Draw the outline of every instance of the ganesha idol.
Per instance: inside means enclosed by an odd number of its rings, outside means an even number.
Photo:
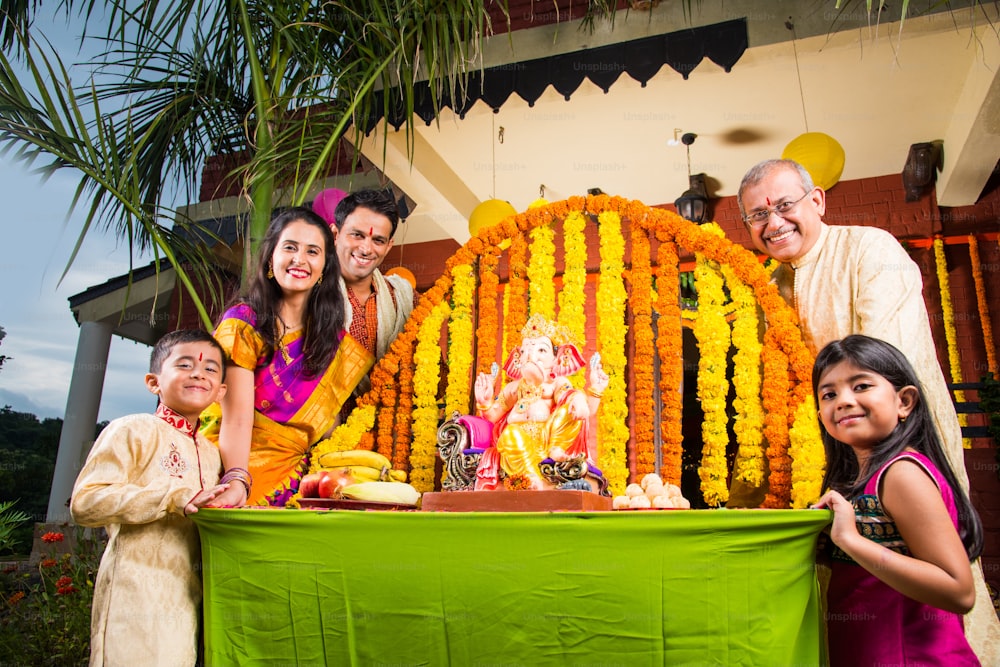
[[[439,436],[439,450],[451,479],[446,488],[463,489],[470,486],[478,491],[501,489],[575,489],[606,493],[606,481],[593,463],[587,446],[589,418],[595,414],[609,378],[603,371],[598,354],[593,356],[590,366],[590,386],[585,390],[576,389],[568,377],[585,366],[585,361],[576,345],[570,341],[567,329],[535,313],[527,322],[522,332],[522,344],[511,352],[503,368],[511,380],[494,396],[498,369],[494,363],[494,374],[482,373],[477,377],[474,388],[478,418],[456,417],[470,433],[471,448],[442,446]],[[473,462],[475,466],[474,483],[467,486],[460,481],[463,476],[471,483]]]

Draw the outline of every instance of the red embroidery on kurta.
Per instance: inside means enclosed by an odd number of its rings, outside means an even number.
[[[171,476],[176,477],[183,477],[183,473],[187,470],[188,465],[184,458],[179,453],[175,444],[171,443],[170,448],[170,452],[160,459],[160,466]]]

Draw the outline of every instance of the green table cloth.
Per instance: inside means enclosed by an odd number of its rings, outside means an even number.
[[[565,513],[451,513],[205,509],[192,516],[200,530],[203,551],[205,644],[207,665],[457,665],[819,665],[822,660],[822,630],[814,551],[817,535],[832,517],[828,510],[728,510]]]

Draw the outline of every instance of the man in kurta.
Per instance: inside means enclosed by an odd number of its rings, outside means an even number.
[[[90,666],[124,667],[151,665],[166,667],[191,667],[197,662],[201,595],[199,539],[195,525],[187,518],[228,487],[218,483],[221,464],[219,450],[196,430],[200,413],[223,393],[224,356],[220,345],[205,331],[176,331],[163,336],[152,353],[146,387],[160,398],[156,413],[129,415],[113,421],[100,433],[75,484],[70,507],[74,521],[82,526],[107,528],[109,538],[95,582],[91,627]]]
[[[961,485],[968,492],[969,484],[965,466],[961,430],[948,387],[938,361],[922,291],[921,271],[891,234],[878,228],[861,226],[828,226],[821,220],[825,212],[825,191],[815,186],[809,173],[798,163],[788,160],[767,160],[751,168],[742,179],[737,202],[756,248],[781,263],[772,274],[780,293],[799,315],[804,341],[814,354],[828,343],[851,334],[863,334],[889,342],[905,354],[919,376],[948,458]],[[965,619],[968,639],[984,665],[1000,665],[1000,628],[977,560],[973,565],[977,595],[975,607]]]

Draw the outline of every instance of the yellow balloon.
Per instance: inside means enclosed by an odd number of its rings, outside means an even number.
[[[784,148],[781,157],[795,161],[802,165],[810,174],[815,184],[825,190],[830,188],[838,182],[845,164],[845,153],[843,148],[836,139],[824,133],[816,132],[807,132],[796,137]]]
[[[489,199],[478,205],[472,212],[469,219],[469,231],[472,236],[476,236],[480,230],[493,226],[501,222],[506,218],[517,213],[516,209],[507,201],[496,199]]]

